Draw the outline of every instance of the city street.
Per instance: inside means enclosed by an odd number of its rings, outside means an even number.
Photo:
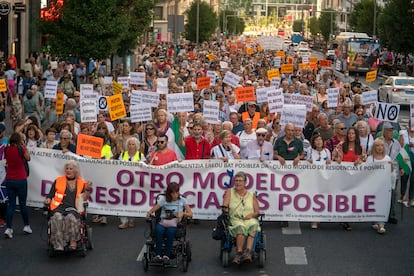
[[[372,230],[369,223],[352,223],[353,231],[344,231],[338,223],[321,223],[318,230],[311,230],[309,223],[289,223],[289,227],[281,228],[280,222],[266,222],[263,227],[267,235],[267,265],[262,269],[253,264],[245,264],[239,267],[233,266],[226,268],[221,267],[219,256],[219,242],[211,239],[211,230],[214,226],[214,221],[201,221],[200,225],[189,225],[188,238],[192,244],[193,260],[188,267],[188,275],[386,275],[412,275],[414,257],[412,250],[414,239],[412,232],[414,225],[414,208],[404,208],[403,220],[399,219],[399,225],[386,225],[387,232],[382,236]],[[15,236],[11,240],[0,238],[0,261],[2,269],[1,275],[74,275],[78,274],[89,275],[145,275],[141,263],[137,262],[137,258],[144,244],[147,225],[143,219],[138,219],[134,229],[117,230],[119,219],[110,216],[108,226],[93,225],[93,240],[96,247],[84,258],[74,255],[63,255],[49,259],[46,248],[46,219],[40,210],[31,210],[30,217],[33,230],[33,235],[24,235],[22,231],[22,221],[19,213],[15,213]],[[150,267],[148,275],[184,275],[179,269],[167,269]],[[397,205],[398,217],[401,218],[401,205]]]

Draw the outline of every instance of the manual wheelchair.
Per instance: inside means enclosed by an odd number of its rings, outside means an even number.
[[[44,209],[47,214],[47,220],[48,218],[47,227],[47,237],[48,253],[49,257],[53,257],[59,254],[66,253],[77,253],[84,258],[87,254],[87,250],[92,250],[94,247],[92,240],[92,227],[88,225],[86,221],[87,217],[87,211],[88,202],[83,203],[84,210],[79,213],[80,221],[80,238],[77,242],[76,250],[69,247],[69,243],[65,245],[63,250],[55,250],[51,242],[51,226],[50,217],[52,216],[52,212],[50,211],[49,206],[44,205]],[[67,208],[67,212],[77,212],[76,208]]]
[[[223,231],[220,236],[220,257],[221,263],[223,267],[228,267],[230,260],[230,255],[233,246],[236,246],[236,238],[231,236],[229,229],[230,223],[230,218],[229,211],[228,207],[222,206],[222,214],[218,220],[219,225],[216,227],[222,227]],[[263,220],[264,214],[259,214],[258,219],[260,227],[260,231],[257,231],[254,238],[252,250],[252,262],[257,261],[258,266],[262,268],[265,266],[266,260],[266,237],[265,233],[263,229]]]
[[[191,222],[191,218],[184,216],[177,226],[177,230],[173,242],[169,262],[160,262],[155,260],[156,254],[156,235],[155,231],[157,223],[160,221],[161,212],[161,208],[156,211],[154,216],[147,218],[146,221],[149,225],[149,235],[146,241],[144,254],[142,259],[142,263],[144,271],[148,271],[150,266],[160,267],[167,268],[178,268],[181,264],[182,272],[187,272],[188,268],[189,262],[191,262],[191,245],[189,239],[188,241],[186,235],[187,229],[187,225]],[[163,243],[162,247],[165,248],[166,240],[166,235],[164,235]],[[157,203],[159,199],[164,194],[159,194],[156,199]]]

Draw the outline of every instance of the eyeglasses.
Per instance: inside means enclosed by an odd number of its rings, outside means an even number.
[[[263,133],[258,133],[255,135],[265,137],[267,135]]]
[[[61,140],[69,140],[71,138],[67,137],[60,137]]]
[[[348,128],[345,127],[343,128],[337,128],[341,130],[346,130]]]
[[[153,130],[155,129],[153,128],[146,128],[146,131]]]
[[[193,129],[192,125],[191,127],[186,127],[191,130]]]
[[[77,98],[81,97],[78,95],[73,96],[76,98]]]
[[[167,141],[157,141],[157,144],[163,144]]]

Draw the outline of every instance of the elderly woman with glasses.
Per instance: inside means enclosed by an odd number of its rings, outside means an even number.
[[[148,161],[152,153],[156,150],[157,144],[157,137],[158,132],[156,127],[154,123],[153,122],[149,122],[145,125],[143,139],[140,148],[140,152],[144,153]]]
[[[53,145],[53,149],[57,150],[61,150],[64,153],[69,152],[76,153],[76,146],[70,142],[72,138],[72,134],[69,130],[65,129],[62,129],[59,136],[59,140],[60,142],[54,146]]]

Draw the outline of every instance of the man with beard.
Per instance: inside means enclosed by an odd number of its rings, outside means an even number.
[[[186,147],[186,153],[185,160],[198,159],[209,159],[211,148],[210,144],[202,135],[203,130],[201,123],[195,122],[193,125],[192,136],[180,140],[180,145]]]
[[[166,135],[162,135],[158,137],[157,142],[157,150],[152,153],[150,158],[149,160],[149,164],[152,165],[160,166],[177,160],[177,158],[176,154],[173,149],[168,148],[168,136]]]

